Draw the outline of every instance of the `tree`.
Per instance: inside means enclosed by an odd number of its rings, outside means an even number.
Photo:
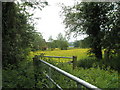
[[[62,33],[59,33],[57,37],[56,36],[57,40],[60,40],[65,41],[66,40],[65,37],[63,37]]]
[[[42,35],[40,34],[42,33],[35,32],[34,35],[34,39],[32,45],[32,49],[33,51],[40,50],[44,50],[46,47],[46,41],[44,40]]]
[[[90,48],[91,42],[92,42],[90,37],[88,37],[84,38],[84,39],[80,41],[80,47],[83,48]]]
[[[67,50],[68,44],[68,42],[66,41],[59,40],[59,48],[62,50]]]
[[[82,40],[78,40],[74,42],[74,47],[85,48],[90,48],[91,40],[91,38],[89,37],[87,37]]]
[[[49,38],[50,43],[49,41],[48,43],[48,47],[53,49],[54,48],[60,48],[62,50],[66,50],[68,46],[68,43],[64,36],[60,33],[59,33],[57,37],[56,36],[57,40],[53,40],[51,35]]]
[[[30,49],[32,46],[34,39],[34,35],[33,33],[35,32],[34,25],[33,23],[29,22],[29,18],[31,18],[31,14],[29,14],[25,7],[29,6],[30,5],[25,6],[27,5],[20,5],[19,3],[17,4],[13,2],[3,2],[2,5],[2,59],[3,57],[2,62],[3,68],[9,66],[9,64],[14,65],[16,65],[17,66],[20,61],[24,60],[29,53]]]
[[[68,43],[64,36],[63,37],[62,33],[59,33],[57,37],[57,38],[56,42],[58,43],[56,43],[59,49],[60,48],[62,50],[66,50],[68,46]]]
[[[120,54],[120,26],[119,28],[120,24],[120,2],[117,3],[113,3],[112,6],[114,7],[113,10],[109,11],[109,14],[107,15],[109,20],[107,26],[106,24],[106,28],[104,32],[105,33],[102,41],[102,45],[105,50],[106,48],[105,52],[107,55],[107,59],[109,60],[111,56],[112,55],[116,55],[116,53],[118,57]],[[114,50],[114,54],[113,52]]]
[[[20,12],[20,10],[15,3],[11,2],[5,2],[7,3],[2,3],[2,8],[3,6],[2,12],[3,16],[2,21],[3,25],[2,23],[2,35],[3,41],[2,39],[3,45],[3,55],[2,53],[3,61],[3,67],[9,66],[7,65],[10,64],[16,64],[21,60],[25,58],[24,54],[22,53],[25,53],[25,49],[30,45],[30,36],[31,38],[30,32],[27,32],[32,29],[29,29],[34,27],[32,27],[28,24],[27,23],[27,19],[25,14],[24,16],[24,14]]]
[[[101,59],[102,59],[101,42],[101,40],[103,36],[104,35],[102,31],[105,29],[102,29],[106,26],[106,22],[108,22],[108,20],[107,13],[112,9],[113,9],[111,5],[109,4],[111,3],[89,2],[84,2],[80,3],[79,5],[79,3],[73,7],[66,7],[62,8],[65,10],[63,12],[65,17],[64,22],[64,24],[67,26],[65,27],[70,29],[66,32],[69,34],[72,32],[75,32],[76,36],[77,35],[81,34],[79,33],[86,34],[90,37],[92,42],[91,43],[92,52],[95,54],[96,58]]]
[[[51,35],[48,40],[50,42],[47,42],[48,48],[50,48],[52,50],[56,47],[54,41],[54,40]]]
[[[52,36],[50,36],[48,40],[48,41],[52,42],[53,40]]]
[[[78,41],[76,41],[73,43],[74,47],[80,47],[80,41],[76,40]]]

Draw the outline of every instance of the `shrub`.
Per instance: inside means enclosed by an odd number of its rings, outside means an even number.
[[[89,83],[90,83],[100,88],[118,88],[119,81],[118,76],[118,72],[110,69],[111,68],[106,68],[106,70],[100,68],[99,66],[95,68],[91,67],[93,68],[86,69],[79,67],[73,70],[71,66],[71,65],[64,63],[66,64],[57,64],[57,68],[58,67],[68,72],[69,73],[70,73]],[[55,71],[52,72],[52,77],[57,83],[58,84],[62,86],[60,87],[67,88],[75,88],[77,87],[75,82],[64,76],[59,73],[58,73]]]
[[[79,67],[88,68],[92,67],[94,63],[95,64],[98,60],[97,59],[93,59],[85,58],[87,59],[82,59],[78,61],[78,65]]]
[[[34,86],[34,76],[33,72],[32,68],[33,70],[32,65],[33,65],[32,62],[28,61],[22,61],[19,65],[19,67],[15,69],[16,68],[13,69],[14,66],[9,66],[9,68],[3,69],[2,72],[2,84],[3,88],[33,88]]]
[[[108,61],[103,60],[105,61],[104,62],[106,66],[110,66],[110,68],[115,70],[120,71],[119,66],[120,68],[120,57],[114,57],[112,58]]]
[[[118,57],[115,57],[111,58],[111,60],[107,61],[104,59],[98,60],[94,58],[90,58],[82,59],[78,61],[78,67],[89,68],[94,66],[94,67],[98,66],[102,69],[106,70],[107,67],[111,67],[110,68],[115,70],[120,71],[119,67],[120,65],[120,59],[119,61],[120,58]]]

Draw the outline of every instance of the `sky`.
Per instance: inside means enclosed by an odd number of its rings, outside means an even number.
[[[65,35],[65,25],[61,22],[63,22],[62,18],[60,16],[60,12],[62,8],[57,4],[62,3],[64,3],[64,5],[70,6],[74,5],[75,1],[76,0],[47,0],[48,2],[48,6],[45,7],[41,10],[43,11],[37,10],[36,11],[34,14],[34,17],[40,17],[40,18],[39,20],[35,20],[35,22],[38,24],[34,27],[36,27],[37,31],[42,33],[43,37],[47,42],[49,38],[51,35],[53,39],[57,39],[56,38],[59,33],[63,33],[61,34]],[[86,36],[80,36],[76,38],[73,38],[72,35],[69,41],[69,42],[73,42],[75,40],[79,40],[84,38]]]

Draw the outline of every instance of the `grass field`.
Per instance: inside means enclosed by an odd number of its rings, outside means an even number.
[[[12,67],[7,69],[8,70],[2,70],[3,79],[2,82],[3,87],[12,88],[20,87],[27,88],[33,88],[35,84],[34,70],[32,58],[35,56],[33,55],[40,55],[41,53],[45,53],[45,55],[54,56],[63,56],[68,57],[77,56],[79,61],[86,59],[84,58],[88,58],[87,54],[86,54],[88,49],[79,49],[61,50],[57,49],[53,51],[42,51],[30,52],[30,54],[31,55],[27,56],[26,60],[19,63],[19,68],[13,69],[11,70]],[[119,82],[118,77],[118,72],[113,70],[110,70],[110,68],[106,68],[106,70],[102,69],[99,67],[93,67],[86,69],[85,69],[81,67],[77,67],[77,68],[73,70],[72,68],[72,64],[64,63],[68,60],[64,59],[53,59],[51,58],[46,61],[51,62],[49,63],[53,64],[61,69],[65,70],[65,71],[74,75],[87,82],[96,86],[100,88],[118,88],[119,86],[118,87]],[[51,76],[57,83],[58,84],[63,88],[76,88],[76,83],[59,73],[54,70],[52,70]],[[39,78],[38,78],[37,88],[42,88],[46,82],[47,80],[49,83],[49,80],[42,74],[41,73]],[[46,72],[47,73],[49,72],[49,68],[44,65],[43,68],[46,68]],[[43,80],[39,79],[41,76]],[[42,72],[45,71],[45,70],[42,69]],[[55,88],[54,86],[50,88]],[[39,68],[40,69],[41,71],[41,68]],[[91,58],[90,56],[89,58]]]
[[[87,54],[88,49],[77,49],[63,50],[56,49],[53,51],[40,51],[34,52],[30,52],[30,56],[39,55],[42,53],[45,53],[45,56],[61,56],[68,57],[77,56],[77,60],[83,59],[88,57]],[[60,61],[60,58],[59,61],[64,62],[68,61],[68,59],[61,59]],[[58,60],[58,59],[54,59],[54,60]]]
[[[47,61],[62,69],[82,79],[100,88],[118,88],[118,72],[113,70],[111,70],[108,68],[105,70],[98,67],[92,67],[88,69],[84,69],[80,67],[78,67],[74,70],[72,69],[72,65],[64,62],[68,62],[68,59],[55,59],[57,58],[53,59],[53,57],[51,60],[51,58]],[[42,51],[30,52],[30,56],[33,57],[35,55],[40,55],[41,53],[45,53],[45,56],[63,56],[68,57],[77,56],[77,60],[81,60],[81,59],[83,60],[87,58],[91,58],[92,57],[88,57],[87,54],[88,49],[78,49],[62,50],[57,49],[53,51]],[[68,84],[72,85],[73,82],[69,83],[66,80],[63,75],[57,74],[53,75],[55,74],[52,75],[56,77],[57,79],[58,75],[60,79],[59,79],[55,81],[63,87],[63,88],[67,88],[65,87],[69,85]],[[56,73],[55,71],[54,73]],[[65,83],[66,81],[66,85]]]

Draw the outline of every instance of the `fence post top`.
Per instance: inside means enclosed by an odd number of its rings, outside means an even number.
[[[35,58],[39,56],[36,55],[32,58]]]
[[[39,57],[36,55],[32,58],[35,59],[37,60]]]
[[[73,58],[76,58],[78,56],[73,56]]]
[[[37,57],[37,55],[33,56],[36,57]]]

